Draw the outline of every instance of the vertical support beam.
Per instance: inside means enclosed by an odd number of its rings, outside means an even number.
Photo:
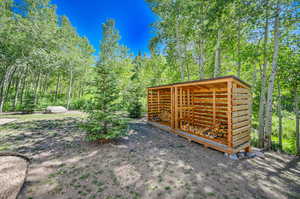
[[[182,119],[182,107],[183,101],[182,103],[183,99],[183,96],[182,87],[180,87],[180,91],[179,95],[180,103],[179,108],[180,106],[179,112],[180,110],[180,119]]]
[[[175,128],[174,117],[174,107],[175,109],[174,104],[174,87],[171,87],[170,90],[171,104],[169,105],[171,105],[170,109],[171,107],[171,128],[174,129]]]
[[[160,112],[160,90],[158,90],[157,93],[157,105],[158,115]]]
[[[175,97],[174,95],[175,99],[174,106],[175,104],[174,108],[175,112],[174,111],[175,117],[175,121],[174,119],[175,125],[175,129],[178,129],[178,88],[176,87],[174,87],[175,91]]]
[[[150,118],[149,117],[150,110],[149,106],[150,108],[149,103],[149,99],[150,95],[148,94],[150,94],[149,90],[151,89],[147,88],[147,120],[149,121]]]
[[[182,111],[182,118],[185,118],[186,116],[186,109],[183,108],[184,107],[186,107],[186,90],[183,89],[182,92],[183,90],[183,97],[182,95],[183,98]]]
[[[227,84],[227,100],[228,100],[227,104],[228,110],[227,109],[227,114],[228,122],[227,120],[228,125],[227,130],[227,143],[228,147],[232,147],[232,88],[233,86],[232,81],[228,81]]]
[[[252,119],[253,103],[253,98],[251,88],[248,88],[250,97],[249,104],[248,103],[249,111],[249,124],[250,126],[249,131],[250,139],[251,141],[251,137],[252,123]],[[249,146],[245,148],[245,152],[250,152],[251,150],[251,146]]]
[[[191,111],[190,107],[191,109],[190,104],[190,87],[187,91],[187,103],[188,111],[187,109],[188,119],[188,130],[190,133],[191,121],[191,114],[190,116],[191,112]]]
[[[193,127],[195,127],[194,124],[195,124],[194,117],[195,116],[194,103],[195,99],[193,89],[192,91],[192,108],[193,106],[192,113],[192,123]]]
[[[217,89],[213,88],[213,124],[216,125],[216,90]]]

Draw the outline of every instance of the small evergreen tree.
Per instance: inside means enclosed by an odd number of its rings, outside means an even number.
[[[140,118],[142,114],[142,105],[140,101],[140,96],[137,90],[138,90],[137,88],[133,88],[128,92],[130,92],[130,96],[131,96],[129,101],[128,110],[130,119],[131,118]]]
[[[89,141],[93,141],[101,139],[111,139],[119,137],[124,135],[127,125],[124,119],[121,119],[120,116],[115,113],[117,105],[115,102],[118,98],[118,91],[116,83],[115,75],[106,65],[98,64],[96,68],[97,76],[95,81],[96,89],[94,92],[94,96],[92,100],[91,104],[87,110],[88,116],[87,120],[83,126],[87,131],[87,138]]]
[[[140,80],[139,75],[140,70],[142,61],[141,59],[141,55],[139,52],[139,54],[135,59],[133,63],[134,63],[133,74],[131,77],[132,86],[129,90],[129,103],[128,107],[129,117],[133,118],[137,118],[141,117],[142,113],[142,104],[140,101],[142,91],[141,84]]]
[[[91,141],[102,139],[111,139],[116,138],[122,136],[126,133],[126,129],[127,125],[126,121],[116,114],[117,109],[118,105],[116,101],[117,101],[119,97],[119,91],[117,86],[117,82],[116,75],[112,67],[115,61],[115,52],[117,49],[118,44],[117,44],[119,37],[117,32],[115,29],[115,24],[113,20],[109,20],[102,25],[103,29],[103,39],[100,46],[100,59],[97,64],[95,69],[96,71],[96,75],[94,81],[94,85],[93,98],[90,105],[86,111],[88,115],[87,121],[83,124],[83,128],[87,130],[87,139]]]
[[[22,113],[27,114],[32,114],[34,112],[35,106],[35,96],[33,92],[32,91],[28,91],[25,96],[23,103],[23,106],[22,104],[21,109]]]

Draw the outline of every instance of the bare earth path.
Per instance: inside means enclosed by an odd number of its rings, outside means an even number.
[[[300,161],[299,157],[284,155],[277,153],[267,153],[265,159],[257,158],[238,161],[233,161],[224,157],[223,153],[205,148],[201,145],[191,142],[172,134],[157,129],[146,124],[143,120],[135,121],[131,123],[128,136],[113,143],[101,145],[84,142],[84,135],[78,127],[79,123],[79,115],[65,115],[56,119],[53,115],[50,119],[45,117],[31,118],[25,121],[20,118],[14,122],[0,126],[0,147],[23,153],[33,158],[25,185],[19,197],[21,199],[37,198],[46,199],[50,198],[69,199],[86,198],[109,199],[168,198],[172,199],[193,198],[222,198],[226,199],[265,198],[300,198]]]

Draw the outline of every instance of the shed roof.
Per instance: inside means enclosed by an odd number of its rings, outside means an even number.
[[[192,83],[203,82],[207,81],[208,84],[209,82],[214,80],[229,79],[231,78],[236,80],[249,87],[250,89],[251,85],[242,80],[237,77],[233,75],[229,75],[231,76],[225,76],[213,78],[198,80],[188,81],[175,83],[162,85],[149,87],[147,88],[156,88],[169,86],[178,85],[182,85]]]

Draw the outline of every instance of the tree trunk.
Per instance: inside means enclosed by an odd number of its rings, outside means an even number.
[[[237,76],[240,77],[241,69],[241,65],[240,52],[240,48],[241,32],[241,21],[240,12],[238,12],[239,17],[238,18],[238,39],[237,46],[238,44],[237,49],[237,57],[238,55],[237,62]]]
[[[70,77],[69,84],[68,95],[67,104],[67,108],[68,110],[70,106],[71,96],[72,91],[73,77],[73,69],[71,66],[70,73]]]
[[[182,46],[179,36],[178,27],[178,21],[176,21],[176,51],[178,59],[180,70],[180,75],[182,82],[184,79],[184,65],[182,59],[182,55],[183,53],[181,52]]]
[[[299,93],[298,86],[295,86],[295,104],[294,108],[295,110],[296,126],[296,131],[295,129],[296,135],[296,152],[299,156],[300,152],[300,142],[299,138],[300,140],[299,124],[300,117],[299,112],[299,104],[300,98]]]
[[[189,82],[190,79],[190,69],[188,64],[186,67],[187,73],[187,78]]]
[[[37,79],[37,81],[34,94],[34,104],[37,105],[38,99],[38,93],[40,85],[41,73],[39,72]]]
[[[267,99],[266,111],[265,130],[265,149],[270,149],[271,147],[272,124],[272,108],[274,84],[277,71],[277,65],[279,46],[279,2],[278,0],[275,13],[274,30],[274,50],[272,62],[272,71],[270,77],[268,90]]]
[[[22,82],[22,73],[21,76],[17,81],[16,88],[16,89],[13,105],[13,110],[16,111],[17,101],[18,103],[18,98],[20,87],[20,82]]]
[[[278,113],[278,117],[279,121],[278,125],[278,129],[279,145],[279,150],[282,151],[282,119],[281,104],[281,92],[280,83],[278,80],[278,111],[277,109]]]
[[[26,75],[25,75],[22,85],[20,96],[20,103],[21,107],[23,104],[23,100],[24,92],[26,85]]]
[[[51,81],[51,76],[48,72],[45,76],[44,80],[43,91],[44,94],[49,92],[49,87],[50,83],[47,83]]]
[[[257,68],[257,63],[252,64],[254,65],[252,76],[252,85],[255,89],[256,86],[257,80],[257,71],[256,66]]]
[[[263,55],[264,53],[264,59],[263,68],[261,72],[261,89],[260,94],[259,113],[259,137],[258,146],[261,148],[265,147],[264,146],[264,141],[265,131],[264,133],[265,125],[265,121],[264,119],[265,115],[266,91],[266,74],[268,61],[267,60],[267,48],[269,29],[269,14],[268,1],[266,1],[266,9],[264,37],[264,50]]]
[[[6,87],[10,74],[9,76],[9,72],[6,71],[3,79],[1,82],[0,98],[0,113],[3,112],[3,109],[5,101]]]
[[[199,44],[200,50],[199,59],[198,63],[199,61],[199,79],[203,79],[204,77],[204,66],[205,62],[204,47],[204,42],[205,44],[204,40],[200,40],[200,46]]]
[[[7,92],[11,82],[11,79],[17,68],[13,65],[9,67],[8,68],[5,73],[2,83],[0,93],[0,113],[3,112],[3,109],[6,97],[7,97],[8,92]]]
[[[214,75],[212,76],[217,77],[220,75],[221,63],[221,51],[220,47],[221,37],[221,30],[222,29],[218,28],[217,39],[215,50],[215,59],[214,74]]]
[[[54,99],[55,103],[57,103],[58,91],[60,80],[60,75],[58,75],[56,87],[55,92],[55,101]]]

